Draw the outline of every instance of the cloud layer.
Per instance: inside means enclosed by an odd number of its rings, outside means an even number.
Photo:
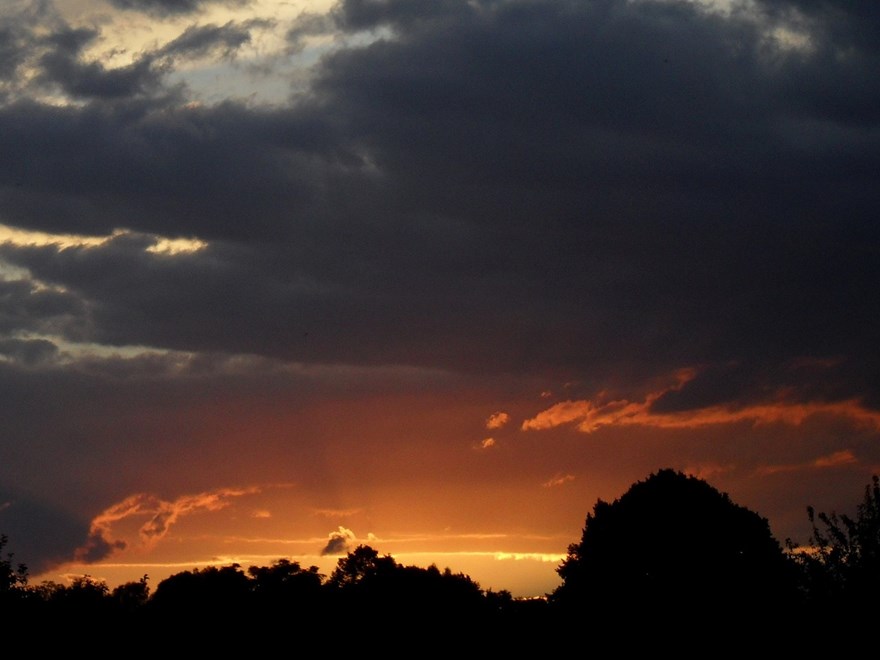
[[[13,1],[0,10],[0,388],[7,402],[0,414],[0,487],[9,494],[0,521],[22,521],[16,506],[64,519],[70,539],[59,555],[103,556],[117,546],[101,524],[117,501],[153,510],[157,533],[174,521],[175,493],[212,492],[257,479],[256,457],[245,480],[223,465],[225,478],[155,476],[173,449],[220,464],[205,448],[212,433],[228,453],[244,442],[215,421],[236,406],[275,429],[246,440],[255,457],[262,446],[284,479],[309,481],[308,470],[281,456],[285,441],[311,470],[357,453],[325,427],[303,421],[295,442],[276,429],[316,400],[370,402],[376,391],[448,397],[451,382],[481,391],[479,414],[456,401],[456,414],[472,415],[474,434],[461,446],[492,448],[477,460],[505,461],[522,430],[573,431],[676,430],[829,422],[844,429],[804,443],[804,457],[780,456],[777,465],[813,465],[824,456],[844,457],[854,494],[880,457],[865,437],[876,437],[880,408],[876,331],[880,317],[876,171],[880,171],[880,16],[871,3],[776,1],[713,3],[605,0],[484,0],[464,1],[344,0],[333,5],[159,0],[113,0],[75,12],[51,2]],[[560,447],[557,462],[530,478],[541,493],[586,483]],[[425,455],[441,450],[411,425],[393,429]],[[470,464],[445,474],[454,483],[486,481]],[[119,20],[148,32],[152,37],[129,43],[119,36]],[[82,476],[116,463],[127,467],[84,485]],[[361,501],[315,501],[316,508],[358,508]],[[168,488],[155,502],[134,494]],[[525,393],[562,392],[536,402]]]

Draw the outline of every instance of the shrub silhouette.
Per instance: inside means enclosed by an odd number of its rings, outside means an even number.
[[[568,555],[557,570],[563,582],[550,596],[554,607],[568,613],[588,614],[598,619],[626,616],[667,622],[681,619],[726,620],[746,607],[751,614],[764,607],[782,608],[794,595],[793,565],[771,533],[766,519],[739,505],[701,479],[666,468],[631,486],[625,494],[610,504],[599,499],[587,517],[580,542],[568,546]]]
[[[855,517],[845,514],[818,512],[811,506],[807,506],[807,514],[813,530],[806,547],[799,546],[788,539],[787,544],[799,566],[804,590],[812,606],[817,606],[825,610],[825,615],[852,616],[880,592],[880,477],[874,474],[870,484],[865,486],[863,500],[856,506]]]

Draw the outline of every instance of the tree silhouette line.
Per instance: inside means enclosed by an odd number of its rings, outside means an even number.
[[[870,631],[880,585],[880,481],[873,475],[853,516],[807,510],[812,532],[806,544],[776,541],[766,520],[701,479],[666,468],[633,485],[612,503],[599,499],[586,517],[581,538],[570,546],[557,571],[562,583],[542,599],[514,598],[509,591],[484,589],[468,575],[445,568],[406,566],[364,544],[342,556],[329,576],[285,558],[266,566],[214,566],[176,573],[150,588],[148,576],[113,588],[86,574],[67,583],[30,584],[26,565],[15,563],[5,535],[0,536],[0,613],[9,630],[32,624],[51,630],[76,633],[98,625],[134,639],[155,631],[170,631],[204,650],[209,643],[224,651],[246,639],[251,646],[295,635],[322,634],[329,642],[356,638],[362,642],[417,639],[435,649],[483,646],[482,651],[523,651],[530,645],[567,650],[566,642],[586,630],[603,633],[618,649],[655,648],[664,643],[683,652],[689,639],[724,640],[727,650],[771,637],[790,651],[795,640],[833,626],[847,627],[850,641]]]

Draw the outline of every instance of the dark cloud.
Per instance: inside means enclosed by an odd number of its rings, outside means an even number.
[[[300,53],[305,47],[306,40],[310,37],[327,35],[335,32],[338,23],[331,15],[309,12],[303,12],[293,22],[286,32],[285,36],[288,43],[288,54]]]
[[[167,44],[158,51],[156,55],[169,56],[203,57],[216,53],[228,57],[251,39],[250,28],[254,25],[269,26],[268,22],[252,22],[246,25],[240,25],[230,21],[222,26],[214,25],[192,26],[188,28],[178,37]]]
[[[769,361],[707,365],[679,388],[668,390],[651,404],[651,412],[655,414],[674,413],[718,406],[733,408],[765,404],[794,404],[860,400],[869,408],[876,408],[865,396],[877,390],[872,375],[877,366],[874,361],[829,358],[822,360],[798,359],[786,363],[782,361]]]
[[[321,556],[345,554],[354,548],[356,542],[356,538],[352,531],[342,527],[337,531],[329,533],[329,539],[326,545],[320,551]]]
[[[2,304],[0,311],[0,334],[19,334],[38,333],[71,337],[82,336],[83,327],[78,324],[86,320],[87,313],[81,300],[67,292],[36,286],[32,282],[21,280],[0,281],[0,300]]]
[[[0,25],[0,77],[7,79],[14,77],[18,67],[24,59],[24,55],[18,31],[11,25]]]
[[[72,549],[78,546],[88,535],[89,521],[72,516],[65,508],[45,499],[24,494],[20,490],[7,488],[5,478],[0,487],[0,532],[8,537],[8,545],[3,551],[13,553],[13,564],[23,563],[27,566],[29,575],[36,575],[70,558]]]
[[[384,26],[400,27],[406,30],[416,24],[424,24],[433,20],[443,20],[447,22],[457,19],[469,19],[498,4],[495,0],[478,3],[468,3],[457,0],[440,0],[429,3],[408,2],[407,0],[342,0],[335,7],[332,13],[337,23],[343,28],[350,31],[369,30]]]
[[[41,83],[58,86],[65,94],[75,99],[110,99],[134,97],[158,89],[162,73],[154,68],[152,58],[141,59],[130,65],[107,70],[100,62],[82,62],[82,49],[99,35],[95,30],[69,29],[55,34],[46,41],[52,48],[42,56],[39,63],[42,69],[39,79]]]
[[[44,339],[26,340],[14,339],[0,339],[0,354],[7,359],[11,359],[26,365],[35,365],[50,361],[57,356],[58,350],[54,343]]]
[[[610,373],[629,363],[649,372],[691,363],[858,352],[879,318],[871,288],[878,277],[875,172],[880,164],[871,125],[877,94],[868,41],[847,58],[830,59],[824,50],[791,50],[769,37],[764,25],[736,14],[723,18],[683,3],[604,2],[439,3],[428,8],[406,3],[342,3],[337,21],[351,30],[393,23],[394,36],[340,50],[318,64],[310,93],[284,108],[255,109],[234,103],[198,108],[170,107],[164,100],[62,109],[18,104],[0,112],[3,152],[12,155],[0,173],[5,214],[14,225],[105,234],[120,226],[169,236],[190,235],[217,242],[216,247],[173,264],[114,243],[99,250],[18,252],[11,258],[45,279],[80,291],[96,315],[96,337],[116,343],[132,338],[182,349],[242,350],[297,359],[416,363],[464,368],[593,370]],[[242,44],[247,30],[230,25],[192,30],[167,47],[169,54]]]
[[[109,0],[112,5],[120,9],[143,12],[148,14],[160,16],[169,16],[189,14],[195,13],[210,5],[222,5],[234,7],[248,6],[251,0]]]
[[[84,545],[77,549],[76,560],[89,564],[97,562],[110,556],[115,552],[126,548],[126,543],[122,541],[109,541],[99,532],[93,532],[89,536]]]

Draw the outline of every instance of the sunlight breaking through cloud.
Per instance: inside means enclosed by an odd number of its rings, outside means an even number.
[[[115,239],[131,236],[142,236],[143,234],[123,229],[114,230],[110,235],[101,236],[61,233],[53,233],[21,229],[0,223],[0,244],[7,244],[18,247],[41,247],[54,246],[61,250],[71,248],[94,248],[103,246]],[[207,247],[208,243],[196,238],[173,238],[151,235],[152,244],[145,248],[145,252],[172,256],[197,252]]]

